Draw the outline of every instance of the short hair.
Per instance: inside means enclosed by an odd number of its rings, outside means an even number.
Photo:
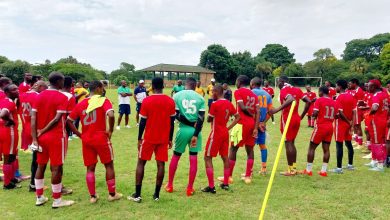
[[[359,80],[355,78],[353,78],[349,81],[359,86]]]
[[[343,90],[344,88],[344,90],[348,88],[348,82],[346,80],[340,79],[342,80],[338,80],[336,83],[337,86],[340,86]]]
[[[164,86],[164,82],[163,78],[159,77],[156,77],[152,79],[152,88],[155,89],[162,90]]]
[[[289,80],[288,76],[284,75],[282,75],[282,77],[281,75],[279,79],[284,81],[285,82],[289,82]]]
[[[256,86],[260,87],[262,83],[262,80],[258,77],[254,77],[252,80],[253,84]]]
[[[58,72],[51,72],[48,78],[51,85],[56,85],[58,82],[59,81],[64,79],[64,75],[62,73]]]
[[[196,85],[196,79],[192,77],[188,77],[186,80],[186,84],[190,85],[191,87],[195,87]]]
[[[237,81],[241,83],[239,84],[245,85],[243,86],[248,86],[250,84],[250,80],[248,76],[244,75],[240,75],[237,77]]]
[[[90,82],[89,85],[89,89],[92,93],[93,92],[98,88],[102,88],[103,87],[103,83],[101,81],[97,80],[94,80]]]
[[[329,93],[329,88],[326,86],[322,86],[319,88],[319,92],[320,91],[325,94],[328,95]]]
[[[64,79],[64,88],[71,88],[71,87],[73,83],[73,78],[69,76],[65,76]]]
[[[11,90],[12,87],[17,87],[15,84],[11,83],[12,84],[8,84],[8,85],[4,87],[4,92],[7,93]]]
[[[1,77],[0,80],[0,88],[7,84],[13,83],[12,82],[12,80],[10,78],[6,77]]]
[[[219,95],[222,95],[223,93],[223,88],[221,84],[218,84],[214,86],[213,89],[217,91]]]

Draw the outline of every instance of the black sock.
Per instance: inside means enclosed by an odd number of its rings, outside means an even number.
[[[342,168],[343,151],[343,143],[341,142],[336,142],[336,147],[337,163],[337,168]]]
[[[345,141],[345,144],[348,150],[348,164],[353,165],[354,151],[351,141]]]
[[[155,197],[159,198],[160,191],[161,189],[161,185],[156,185],[155,188],[155,194],[154,192]]]
[[[140,184],[141,185],[136,185],[136,196],[139,197],[141,196],[141,191],[142,185]]]
[[[114,193],[109,193],[109,195],[114,196],[115,196],[116,192],[112,192]]]

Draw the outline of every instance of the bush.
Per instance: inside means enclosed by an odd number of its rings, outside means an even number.
[[[113,82],[116,86],[120,86],[121,85],[121,81],[124,80],[127,82],[129,82],[129,80],[126,76],[122,75],[120,75],[116,77],[113,81]]]

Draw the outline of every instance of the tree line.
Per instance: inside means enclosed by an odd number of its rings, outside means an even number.
[[[345,47],[341,59],[337,59],[330,48],[323,48],[318,50],[313,53],[313,59],[303,64],[296,62],[294,55],[287,47],[280,44],[267,44],[255,57],[248,51],[230,53],[223,45],[217,44],[213,44],[207,47],[200,55],[200,61],[198,65],[216,71],[215,79],[219,82],[225,82],[233,85],[238,75],[247,75],[251,77],[258,76],[272,83],[275,78],[283,74],[292,77],[300,77],[304,76],[313,77],[321,77],[325,80],[333,82],[337,79],[345,79],[356,78],[363,81],[373,78],[380,79],[383,83],[390,81],[390,33],[379,34],[367,39],[355,39],[345,43]],[[25,61],[19,60],[13,61],[4,56],[0,56],[0,74],[8,77],[17,82],[22,82],[24,72],[30,72],[36,75],[40,75],[45,78],[53,71],[58,71],[63,73],[72,77],[77,81],[89,81],[97,79],[107,79],[118,86],[121,80],[125,80],[131,83],[134,83],[141,78],[145,78],[147,73],[136,70],[135,65],[125,62],[120,63],[119,68],[108,73],[104,71],[96,69],[91,64],[79,62],[76,58],[71,56],[61,59],[53,63],[49,59],[41,64],[31,64]],[[315,80],[296,80],[293,84],[302,85],[306,83],[315,83]]]

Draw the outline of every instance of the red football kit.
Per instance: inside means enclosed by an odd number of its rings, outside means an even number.
[[[21,148],[23,149],[27,149],[30,144],[32,143],[31,128],[31,113],[33,104],[37,97],[39,93],[38,93],[34,91],[29,91],[20,95],[21,111],[21,116],[22,124],[23,128],[21,136]]]
[[[11,154],[16,155],[18,150],[17,148],[18,144],[18,113],[16,105],[11,99],[7,98],[0,100],[0,110],[5,110],[9,112],[10,114],[10,119],[14,121],[14,125],[9,127],[5,126],[5,122],[2,120],[0,120],[0,152],[4,155],[9,155]]]
[[[350,93],[354,98],[356,103],[357,109],[357,111],[355,115],[355,125],[360,124],[361,124],[362,121],[364,117],[364,112],[358,108],[359,104],[359,103],[364,102],[364,92],[359,86],[357,89],[353,90],[347,90],[347,93]]]
[[[168,162],[168,147],[171,125],[171,117],[176,115],[175,104],[172,98],[166,95],[162,94],[154,94],[147,97],[143,100],[142,107],[140,113],[140,117],[147,119],[143,140],[141,146],[139,150],[139,158],[143,160],[151,160],[154,151],[156,161]]]
[[[253,135],[253,131],[255,128],[255,118],[245,114],[241,109],[237,103],[242,102],[247,109],[252,115],[256,115],[256,109],[259,104],[258,97],[248,88],[243,87],[239,89],[234,92],[234,96],[236,101],[236,107],[238,112],[240,116],[240,121],[237,123],[243,125],[242,128],[242,140],[238,143],[237,147],[249,146],[247,147],[252,147],[255,145],[255,141],[256,139]]]
[[[272,87],[263,87],[263,91],[264,90],[270,95],[271,95],[272,98],[274,95],[274,91]]]
[[[307,92],[302,94],[304,94],[304,96],[308,97],[310,101],[314,100],[317,96],[315,92]],[[307,113],[308,116],[312,116],[314,106],[313,102],[310,106],[310,107]]]
[[[375,93],[372,97],[372,106],[378,106],[378,110],[372,116],[371,124],[372,128],[370,131],[371,142],[375,144],[385,144],[386,135],[387,119],[386,121],[388,114],[388,96],[389,96],[387,92],[380,91],[380,92]]]
[[[328,87],[329,91],[329,98],[330,96],[333,100],[335,98],[337,93],[335,88],[331,87]]]
[[[322,142],[326,142],[330,143],[332,138],[333,132],[333,122],[335,117],[336,111],[336,104],[334,100],[332,98],[328,97],[319,97],[314,104],[314,108],[313,111],[317,111],[318,113],[316,121],[316,124],[311,137],[311,142],[316,143],[314,144],[319,144]]]
[[[209,116],[213,118],[211,126],[211,132],[208,138],[207,144],[206,145],[205,156],[215,157],[219,154],[221,156],[228,156],[229,138],[229,133],[226,125],[230,118],[232,116],[236,114],[236,110],[231,102],[225,99],[218,99],[220,100],[214,101],[209,112]]]
[[[341,93],[337,96],[336,101],[336,115],[341,110],[348,120],[352,121],[356,110],[356,104],[355,100],[351,94],[347,93]],[[351,141],[352,139],[351,126],[345,121],[339,117],[335,120],[335,140],[338,142]]]
[[[285,85],[280,91],[280,101],[282,105],[286,100],[288,96],[292,96],[295,100],[296,101],[296,105],[294,109],[293,110],[292,116],[289,127],[287,132],[286,139],[288,141],[294,141],[298,133],[300,126],[301,119],[299,114],[298,111],[300,99],[302,99],[305,97],[303,93],[299,88],[293,87],[289,85]],[[285,125],[286,124],[291,105],[288,106],[282,110],[281,119],[280,131],[283,133]]]
[[[64,161],[66,150],[67,139],[65,133],[65,122],[63,117],[61,117],[60,121],[51,129],[45,133],[38,137],[38,143],[42,148],[42,152],[37,153],[37,164],[47,164],[49,160],[51,165],[55,166],[62,165]],[[39,94],[34,102],[32,111],[36,112],[37,123],[37,131],[41,130],[47,126],[55,117],[57,113],[65,114],[67,109],[68,99],[64,94],[57,90],[53,89],[47,89]]]
[[[27,92],[31,89],[31,86],[28,84],[24,82],[23,82],[19,85],[18,90],[19,88],[19,93],[21,94]]]
[[[1,100],[6,98],[6,94],[4,93],[5,92],[0,89],[0,100]]]
[[[78,103],[67,118],[73,121],[80,119],[82,126],[82,133],[81,137],[82,141],[82,148],[84,164],[85,166],[89,166],[98,163],[97,157],[99,156],[100,160],[102,164],[106,164],[112,161],[114,156],[113,151],[112,145],[107,133],[106,124],[106,116],[108,112],[113,111],[112,105],[110,101],[106,99],[101,107],[95,109],[91,112],[87,114],[86,111],[88,107],[90,98],[85,98],[82,102]]]
[[[364,107],[368,107],[369,108],[365,110],[361,110],[363,111],[363,116],[365,125],[365,129],[367,132],[369,127],[370,121],[370,117],[369,113],[372,106],[372,94],[369,92],[365,92],[364,97]]]

